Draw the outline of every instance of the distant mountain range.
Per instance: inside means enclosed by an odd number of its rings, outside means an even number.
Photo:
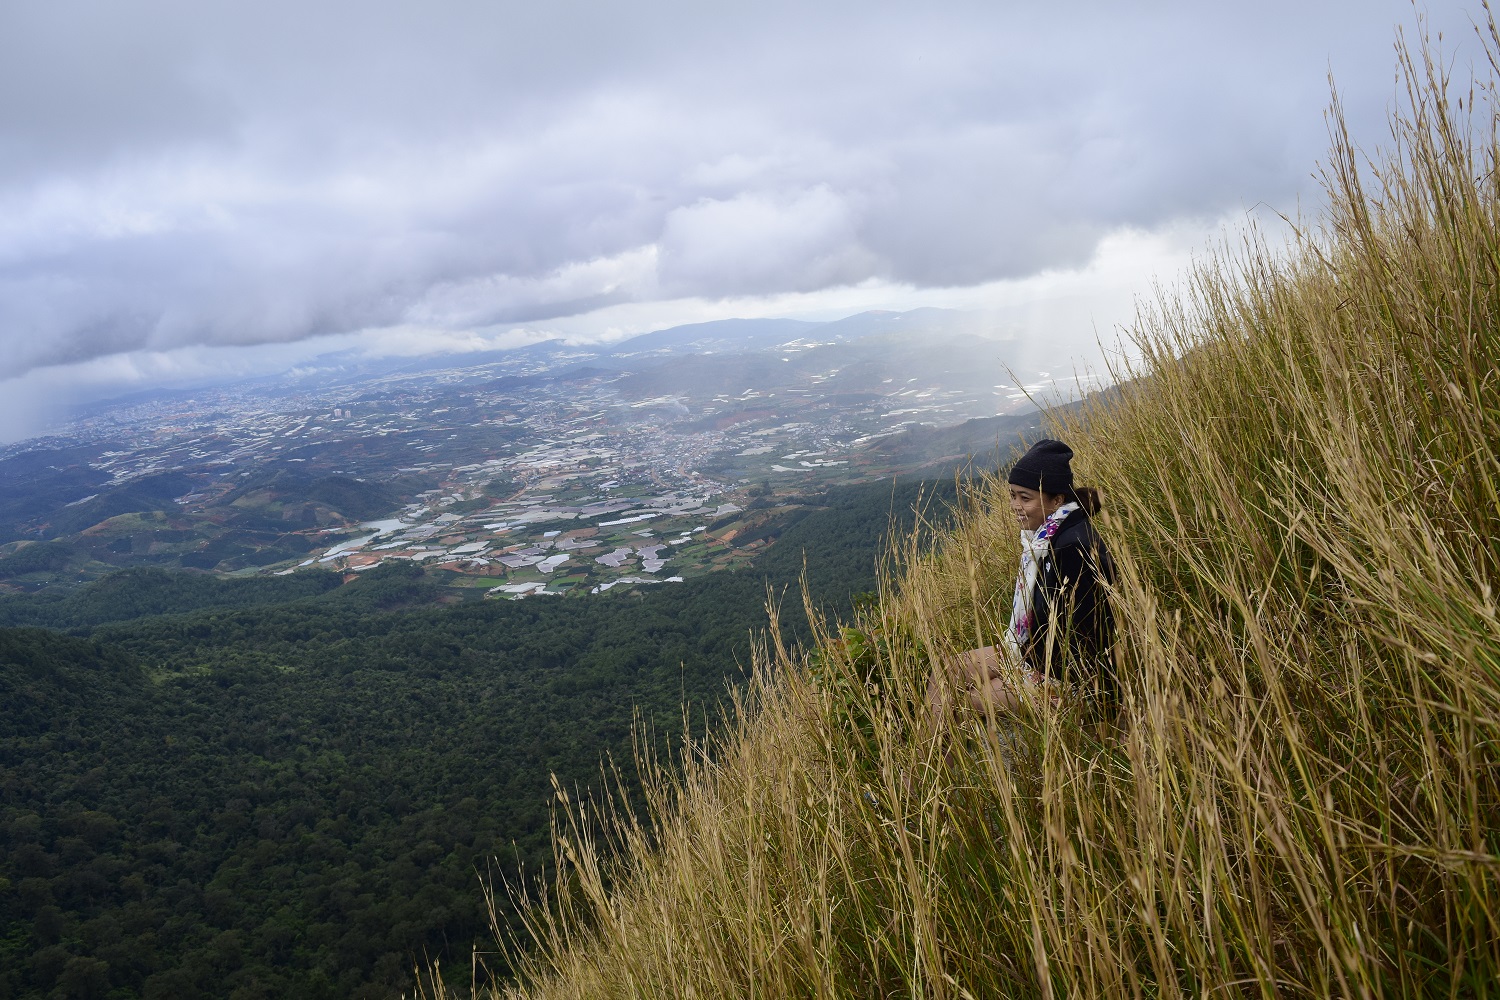
[[[871,310],[837,320],[822,322],[787,319],[730,319],[684,325],[647,333],[608,345],[610,354],[618,356],[657,351],[684,350],[702,351],[753,350],[798,340],[841,343],[873,336],[984,336],[992,333],[993,324],[985,313],[926,307],[907,311]]]
[[[811,331],[828,324],[790,319],[728,319],[678,326],[640,335],[612,344],[609,353],[619,356],[647,352],[687,349],[743,349],[765,347],[808,336]]]
[[[459,354],[446,353],[411,357],[370,358],[353,349],[318,356],[295,371],[253,378],[215,379],[186,386],[140,390],[79,405],[73,412],[76,417],[102,413],[122,405],[189,397],[201,389],[219,385],[261,383],[272,389],[298,384],[317,385],[351,384],[388,374],[414,374],[461,365],[467,367],[529,359],[548,367],[562,361],[599,367],[633,369],[648,357],[753,352],[800,340],[823,344],[844,343],[870,338],[921,338],[925,341],[970,338],[1007,343],[1006,362],[1018,368],[1029,367],[1034,345],[995,335],[1002,323],[987,312],[927,307],[904,311],[870,310],[832,321],[812,321],[782,318],[735,318],[674,326],[607,343],[570,343],[558,338],[512,348]]]

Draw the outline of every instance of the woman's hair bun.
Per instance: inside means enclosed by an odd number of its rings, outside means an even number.
[[[1091,516],[1097,514],[1102,506],[1101,494],[1097,488],[1084,486],[1085,487],[1075,487],[1071,492],[1071,499],[1079,504],[1080,508]]]

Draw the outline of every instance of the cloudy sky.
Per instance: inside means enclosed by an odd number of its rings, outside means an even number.
[[[203,3],[199,0],[10,0],[0,5],[0,441],[36,433],[70,399],[233,372],[265,371],[335,348],[394,354],[471,348],[560,334],[585,341],[733,314],[833,317],[865,309],[939,305],[999,309],[1013,335],[1052,338],[1061,352],[1087,351],[1157,276],[1167,280],[1217,233],[1256,212],[1315,210],[1330,71],[1345,98],[1357,137],[1378,144],[1395,90],[1393,39],[1417,17],[1404,0],[1118,3],[657,2],[468,0]],[[1468,3],[1424,7],[1461,64],[1475,56]]]

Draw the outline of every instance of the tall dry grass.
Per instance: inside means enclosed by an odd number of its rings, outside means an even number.
[[[1343,129],[1336,105],[1326,215],[1280,254],[1253,238],[1199,267],[1183,293],[1143,310],[1131,334],[1144,360],[1115,373],[1121,387],[1061,421],[1082,475],[1105,493],[1102,529],[1116,557],[1123,704],[1110,724],[1062,708],[940,729],[923,709],[932,655],[992,641],[1007,615],[1017,539],[994,483],[978,485],[941,546],[901,548],[876,608],[847,632],[827,635],[814,658],[770,646],[729,730],[689,748],[671,773],[646,763],[651,822],[570,800],[558,815],[559,880],[529,911],[535,941],[515,997],[1456,996],[1500,993],[1500,461],[1500,160],[1493,84],[1456,89],[1426,49],[1402,60],[1408,87],[1384,156],[1366,162]],[[1492,22],[1482,41],[1493,60],[1500,47]]]

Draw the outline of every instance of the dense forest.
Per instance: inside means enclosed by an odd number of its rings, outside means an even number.
[[[876,557],[893,515],[909,524],[919,496],[939,511],[954,496],[952,482],[851,487],[824,495],[746,570],[720,572],[681,584],[577,598],[435,604],[440,588],[417,566],[386,566],[346,584],[328,572],[241,581],[159,570],[130,570],[71,591],[0,600],[0,974],[0,997],[384,997],[409,983],[413,967],[437,959],[467,983],[475,947],[497,975],[509,967],[489,932],[480,879],[539,871],[550,858],[551,777],[586,792],[607,757],[629,763],[634,720],[645,718],[660,745],[670,745],[684,723],[708,725],[742,671],[769,592],[783,595],[790,638],[806,638],[798,581],[832,614],[845,612],[854,594],[873,588]]]

